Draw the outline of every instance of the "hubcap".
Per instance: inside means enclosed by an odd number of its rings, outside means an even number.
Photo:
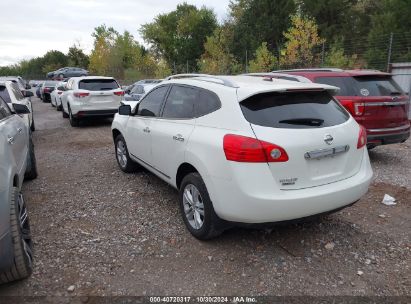
[[[121,140],[117,142],[117,147],[116,151],[117,157],[119,163],[122,168],[126,167],[127,163],[126,148],[124,142]]]
[[[200,193],[196,186],[192,184],[188,184],[184,189],[183,196],[183,200],[184,212],[187,219],[191,227],[197,230],[201,228],[204,222],[204,206],[202,198]]]
[[[20,194],[18,197],[19,218],[19,222],[21,231],[21,240],[23,248],[23,250],[27,258],[30,268],[32,267],[32,261],[33,257],[32,252],[32,242],[31,238],[30,227],[28,219],[27,209],[22,195]]]

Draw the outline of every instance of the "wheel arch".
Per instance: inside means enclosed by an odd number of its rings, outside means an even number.
[[[182,181],[186,175],[190,174],[191,173],[199,173],[201,176],[201,174],[194,166],[189,163],[185,162],[186,163],[183,163],[178,167],[176,175],[176,185],[177,189],[179,189]]]

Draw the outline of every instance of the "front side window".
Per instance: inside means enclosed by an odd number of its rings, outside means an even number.
[[[167,99],[163,112],[162,117],[166,118],[177,119],[189,119],[195,117],[195,105],[198,100],[199,90],[192,88],[180,86],[173,86]]]
[[[152,91],[148,94],[145,97],[139,104],[138,106],[138,110],[137,115],[144,116],[158,117],[159,116],[161,107],[165,96],[168,90],[168,86],[162,86]]]
[[[131,93],[136,94],[144,94],[144,87],[140,85],[136,85],[136,87],[135,85],[131,91]]]
[[[0,120],[4,119],[12,114],[6,102],[0,97]]]
[[[245,118],[252,124],[268,127],[277,128],[298,129],[319,128],[328,127],[341,124],[348,120],[350,116],[344,108],[337,102],[333,98],[327,91],[302,91],[285,93],[274,92],[259,94],[253,96],[241,102],[240,105]]]
[[[79,89],[87,90],[92,91],[104,91],[118,89],[119,87],[117,82],[113,79],[84,79],[79,82]]]

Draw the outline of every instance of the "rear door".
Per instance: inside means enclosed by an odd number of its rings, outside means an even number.
[[[126,141],[129,152],[132,156],[150,166],[152,166],[152,133],[153,123],[158,119],[164,99],[170,86],[162,86],[157,88],[144,97],[138,105],[136,116],[130,116],[127,124]]]
[[[152,136],[152,146],[153,166],[167,178],[175,177],[176,172],[179,165],[184,162],[184,155],[187,143],[192,132],[195,126],[195,106],[198,101],[200,90],[192,87],[187,86],[173,85],[167,98],[162,113],[161,118],[153,121],[151,136]]]
[[[268,93],[256,95],[241,102],[241,106],[244,116],[250,123],[255,134],[258,139],[280,146],[285,150],[289,158],[288,162],[272,162],[268,163],[273,176],[281,189],[302,189],[331,183],[351,177],[359,171],[363,155],[363,149],[358,150],[357,145],[359,130],[358,124],[350,118],[349,114],[325,91],[297,91],[286,93]]]
[[[115,79],[110,78],[104,79],[106,78],[98,79],[100,78],[92,79],[87,78],[79,81],[78,86],[79,92],[85,92],[89,93],[89,95],[81,99],[85,104],[89,106],[91,110],[94,109],[115,109],[119,107],[120,103],[123,99],[124,92],[121,89]]]

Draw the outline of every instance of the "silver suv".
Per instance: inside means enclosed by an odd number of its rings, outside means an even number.
[[[21,192],[22,184],[24,179],[33,179],[37,177],[37,170],[33,143],[31,137],[31,133],[24,121],[19,115],[28,114],[29,110],[26,105],[18,104],[13,104],[13,112],[4,100],[0,97],[0,284],[28,277],[32,271],[32,244],[28,216],[25,202]]]

